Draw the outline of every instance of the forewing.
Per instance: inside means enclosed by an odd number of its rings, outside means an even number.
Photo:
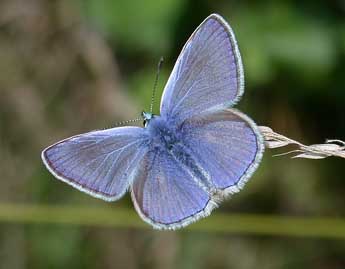
[[[129,186],[133,173],[137,166],[137,164],[145,154],[147,141],[144,129],[137,127],[120,127],[99,131],[95,131],[75,136],[61,141],[45,149],[42,153],[42,158],[46,166],[54,176],[80,190],[98,198],[110,201],[119,199],[125,193]]]
[[[191,151],[193,157],[205,171],[209,176],[211,182],[221,196],[237,192],[241,189],[255,170],[261,159],[264,148],[263,139],[256,125],[252,120],[242,113],[234,109],[228,109],[220,111],[196,116],[185,121],[181,126],[181,131],[183,142]]]
[[[166,85],[163,94],[161,102],[161,114],[178,122],[207,110],[219,109],[226,108],[236,103],[239,99],[243,92],[244,83],[242,63],[236,40],[233,31],[223,18],[216,14],[212,14],[199,26],[191,36],[185,45],[177,61]]]
[[[207,192],[199,186],[193,177],[165,150],[156,148],[149,151],[142,161],[132,186],[132,199],[136,209],[140,216],[154,227],[160,229],[175,229],[185,226],[194,221],[209,214],[216,204],[211,200]]]

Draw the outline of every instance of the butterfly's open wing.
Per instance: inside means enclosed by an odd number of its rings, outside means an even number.
[[[131,183],[132,178],[137,164],[146,153],[146,135],[143,128],[135,127],[120,127],[99,131],[95,131],[75,136],[61,141],[45,149],[42,153],[42,158],[45,165],[54,176],[78,189],[95,197],[110,201],[119,199],[126,191]]]
[[[203,112],[209,110],[226,108],[236,103],[242,94],[244,85],[243,71],[241,59],[233,31],[220,15],[212,14],[198,27],[188,40],[179,56],[167,83],[164,90],[161,102],[161,114],[172,120],[176,123],[180,123],[185,119]]]
[[[183,122],[181,126],[181,136],[184,144],[190,149],[195,160],[204,170],[208,175],[212,185],[217,191],[221,199],[225,196],[239,191],[247,181],[257,167],[262,157],[264,146],[262,137],[255,123],[245,115],[237,110],[233,109],[225,109],[225,110],[202,114],[193,117]]]
[[[160,229],[175,229],[180,228],[202,217],[207,216],[216,205],[210,198],[210,196],[182,166],[175,158],[164,149],[160,148],[152,148],[143,158],[132,186],[132,199],[136,209],[140,216],[154,227]]]

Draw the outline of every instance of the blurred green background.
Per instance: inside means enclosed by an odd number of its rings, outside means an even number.
[[[305,237],[314,226],[312,222],[294,227],[300,237],[279,234],[284,225],[274,225],[271,233],[256,235],[250,233],[261,225],[260,216],[268,214],[278,221],[282,216],[307,217],[326,217],[336,220],[345,218],[345,195],[344,160],[335,158],[320,160],[292,160],[288,157],[271,158],[272,154],[280,152],[267,150],[261,165],[243,191],[224,203],[210,217],[190,226],[190,230],[171,232],[154,231],[136,216],[128,195],[119,202],[110,204],[90,197],[54,179],[43,166],[40,159],[40,151],[48,145],[61,139],[81,132],[113,126],[117,121],[136,118],[143,109],[148,109],[159,56],[164,56],[165,60],[158,86],[158,99],[179,52],[188,37],[204,18],[214,12],[221,14],[234,28],[243,58],[246,82],[246,92],[238,107],[249,115],[260,125],[270,126],[276,131],[307,144],[322,143],[325,138],[345,139],[345,5],[343,0],[325,1],[250,1],[118,0],[114,1],[86,0],[0,0],[0,211],[0,268],[234,268],[345,268],[345,237],[334,232],[333,238],[322,238],[322,234],[311,237]],[[231,226],[233,213],[259,216],[253,220],[242,223],[246,232],[220,233],[215,218],[220,215],[227,216]],[[113,224],[103,227],[102,221],[108,213],[129,226]],[[61,224],[53,218],[57,212],[67,223],[69,214],[78,225]],[[20,208],[19,205],[35,205],[35,214]],[[208,226],[208,232],[197,231],[198,224]],[[51,210],[43,210],[42,205],[54,205]],[[23,224],[25,212],[32,219]],[[68,211],[72,207],[82,208],[79,216],[78,210]],[[325,225],[324,230],[335,228]],[[159,101],[155,107],[157,114]]]

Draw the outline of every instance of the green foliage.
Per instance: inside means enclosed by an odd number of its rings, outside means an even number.
[[[232,19],[236,27],[236,31],[241,49],[243,53],[244,63],[249,83],[258,84],[262,84],[267,83],[277,76],[277,67],[282,69],[289,73],[287,75],[295,77],[309,84],[314,85],[325,79],[335,67],[336,59],[340,52],[337,46],[335,33],[332,29],[332,25],[327,22],[319,20],[303,13],[293,5],[274,2],[270,4],[263,4],[253,7],[246,6],[238,9]]]
[[[147,0],[141,3],[135,1],[121,0],[116,1],[108,0],[104,1],[90,0],[86,0],[86,10],[88,17],[103,29],[103,30],[117,45],[131,50],[134,49],[140,51],[155,51],[155,54],[158,55],[170,47],[170,28],[175,22],[175,18],[181,8],[183,1],[179,0],[164,0],[160,1],[152,0]]]

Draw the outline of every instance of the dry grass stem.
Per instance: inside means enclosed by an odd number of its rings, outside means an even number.
[[[264,137],[265,143],[266,148],[276,148],[283,147],[289,145],[293,145],[297,147],[297,149],[285,153],[274,155],[279,156],[288,154],[293,153],[294,155],[292,158],[322,159],[327,157],[334,156],[338,157],[345,158],[345,142],[341,140],[334,139],[330,140],[326,140],[325,144],[315,144],[307,146],[299,142],[282,135],[275,132],[270,128],[265,126],[260,126],[259,128]]]

